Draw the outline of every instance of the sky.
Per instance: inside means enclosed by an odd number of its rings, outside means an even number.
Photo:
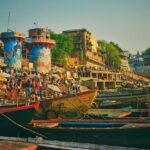
[[[22,32],[28,35],[28,30],[32,28],[39,27],[47,27],[56,33],[60,33],[65,30],[80,29],[85,28],[91,32],[99,40],[105,40],[109,42],[112,41],[118,44],[122,49],[127,50],[133,54],[135,54],[139,51],[143,51],[149,47],[150,47],[150,0],[0,0],[0,32],[4,32],[7,31],[8,21],[8,16],[10,11],[10,20],[9,27],[12,31]],[[36,22],[36,25],[33,23]]]

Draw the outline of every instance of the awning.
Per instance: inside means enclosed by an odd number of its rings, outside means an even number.
[[[0,62],[0,67],[5,67],[7,65],[2,62]]]
[[[61,92],[61,90],[56,86],[52,84],[48,84],[48,86],[47,84],[48,88],[56,92]]]
[[[60,79],[60,76],[57,74],[52,74],[52,78],[53,77],[57,79]]]
[[[3,77],[0,77],[0,81],[5,82],[7,82],[7,78]]]
[[[10,74],[4,72],[0,72],[0,77],[7,77],[5,78],[10,77]]]

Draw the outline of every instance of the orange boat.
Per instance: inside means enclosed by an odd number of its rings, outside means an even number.
[[[98,90],[96,88],[95,90],[91,90],[84,92],[76,94],[74,94],[70,96],[66,96],[54,98],[52,99],[42,100],[40,104],[40,108],[38,112],[37,113],[36,118],[41,119],[49,119],[59,117],[66,119],[69,118],[79,118],[85,115],[87,111],[91,108],[92,104],[96,97],[97,93]]]

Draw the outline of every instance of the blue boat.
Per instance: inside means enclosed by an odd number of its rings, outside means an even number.
[[[68,122],[69,121],[65,122],[61,122],[59,123],[59,127],[75,127],[90,128],[97,128],[112,127],[119,127],[123,126],[127,124],[126,122],[115,122],[117,123],[113,122],[72,122],[74,121]]]

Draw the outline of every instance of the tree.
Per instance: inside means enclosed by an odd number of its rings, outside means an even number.
[[[121,63],[121,59],[120,54],[122,51],[122,49],[116,44],[112,42],[108,43],[107,41],[102,40],[101,42],[102,50],[105,54],[105,61],[106,65],[109,69],[116,70],[120,69]]]
[[[73,39],[69,36],[61,34],[57,34],[53,32],[51,32],[51,38],[55,40],[56,41],[56,45],[55,47],[52,51],[52,63],[57,64],[63,66],[66,64],[66,57],[72,53],[73,49]]]
[[[111,41],[110,44],[114,46],[119,52],[123,52],[123,50],[118,46],[119,45]]]
[[[145,50],[144,51],[142,54],[145,55],[150,55],[150,47]]]

